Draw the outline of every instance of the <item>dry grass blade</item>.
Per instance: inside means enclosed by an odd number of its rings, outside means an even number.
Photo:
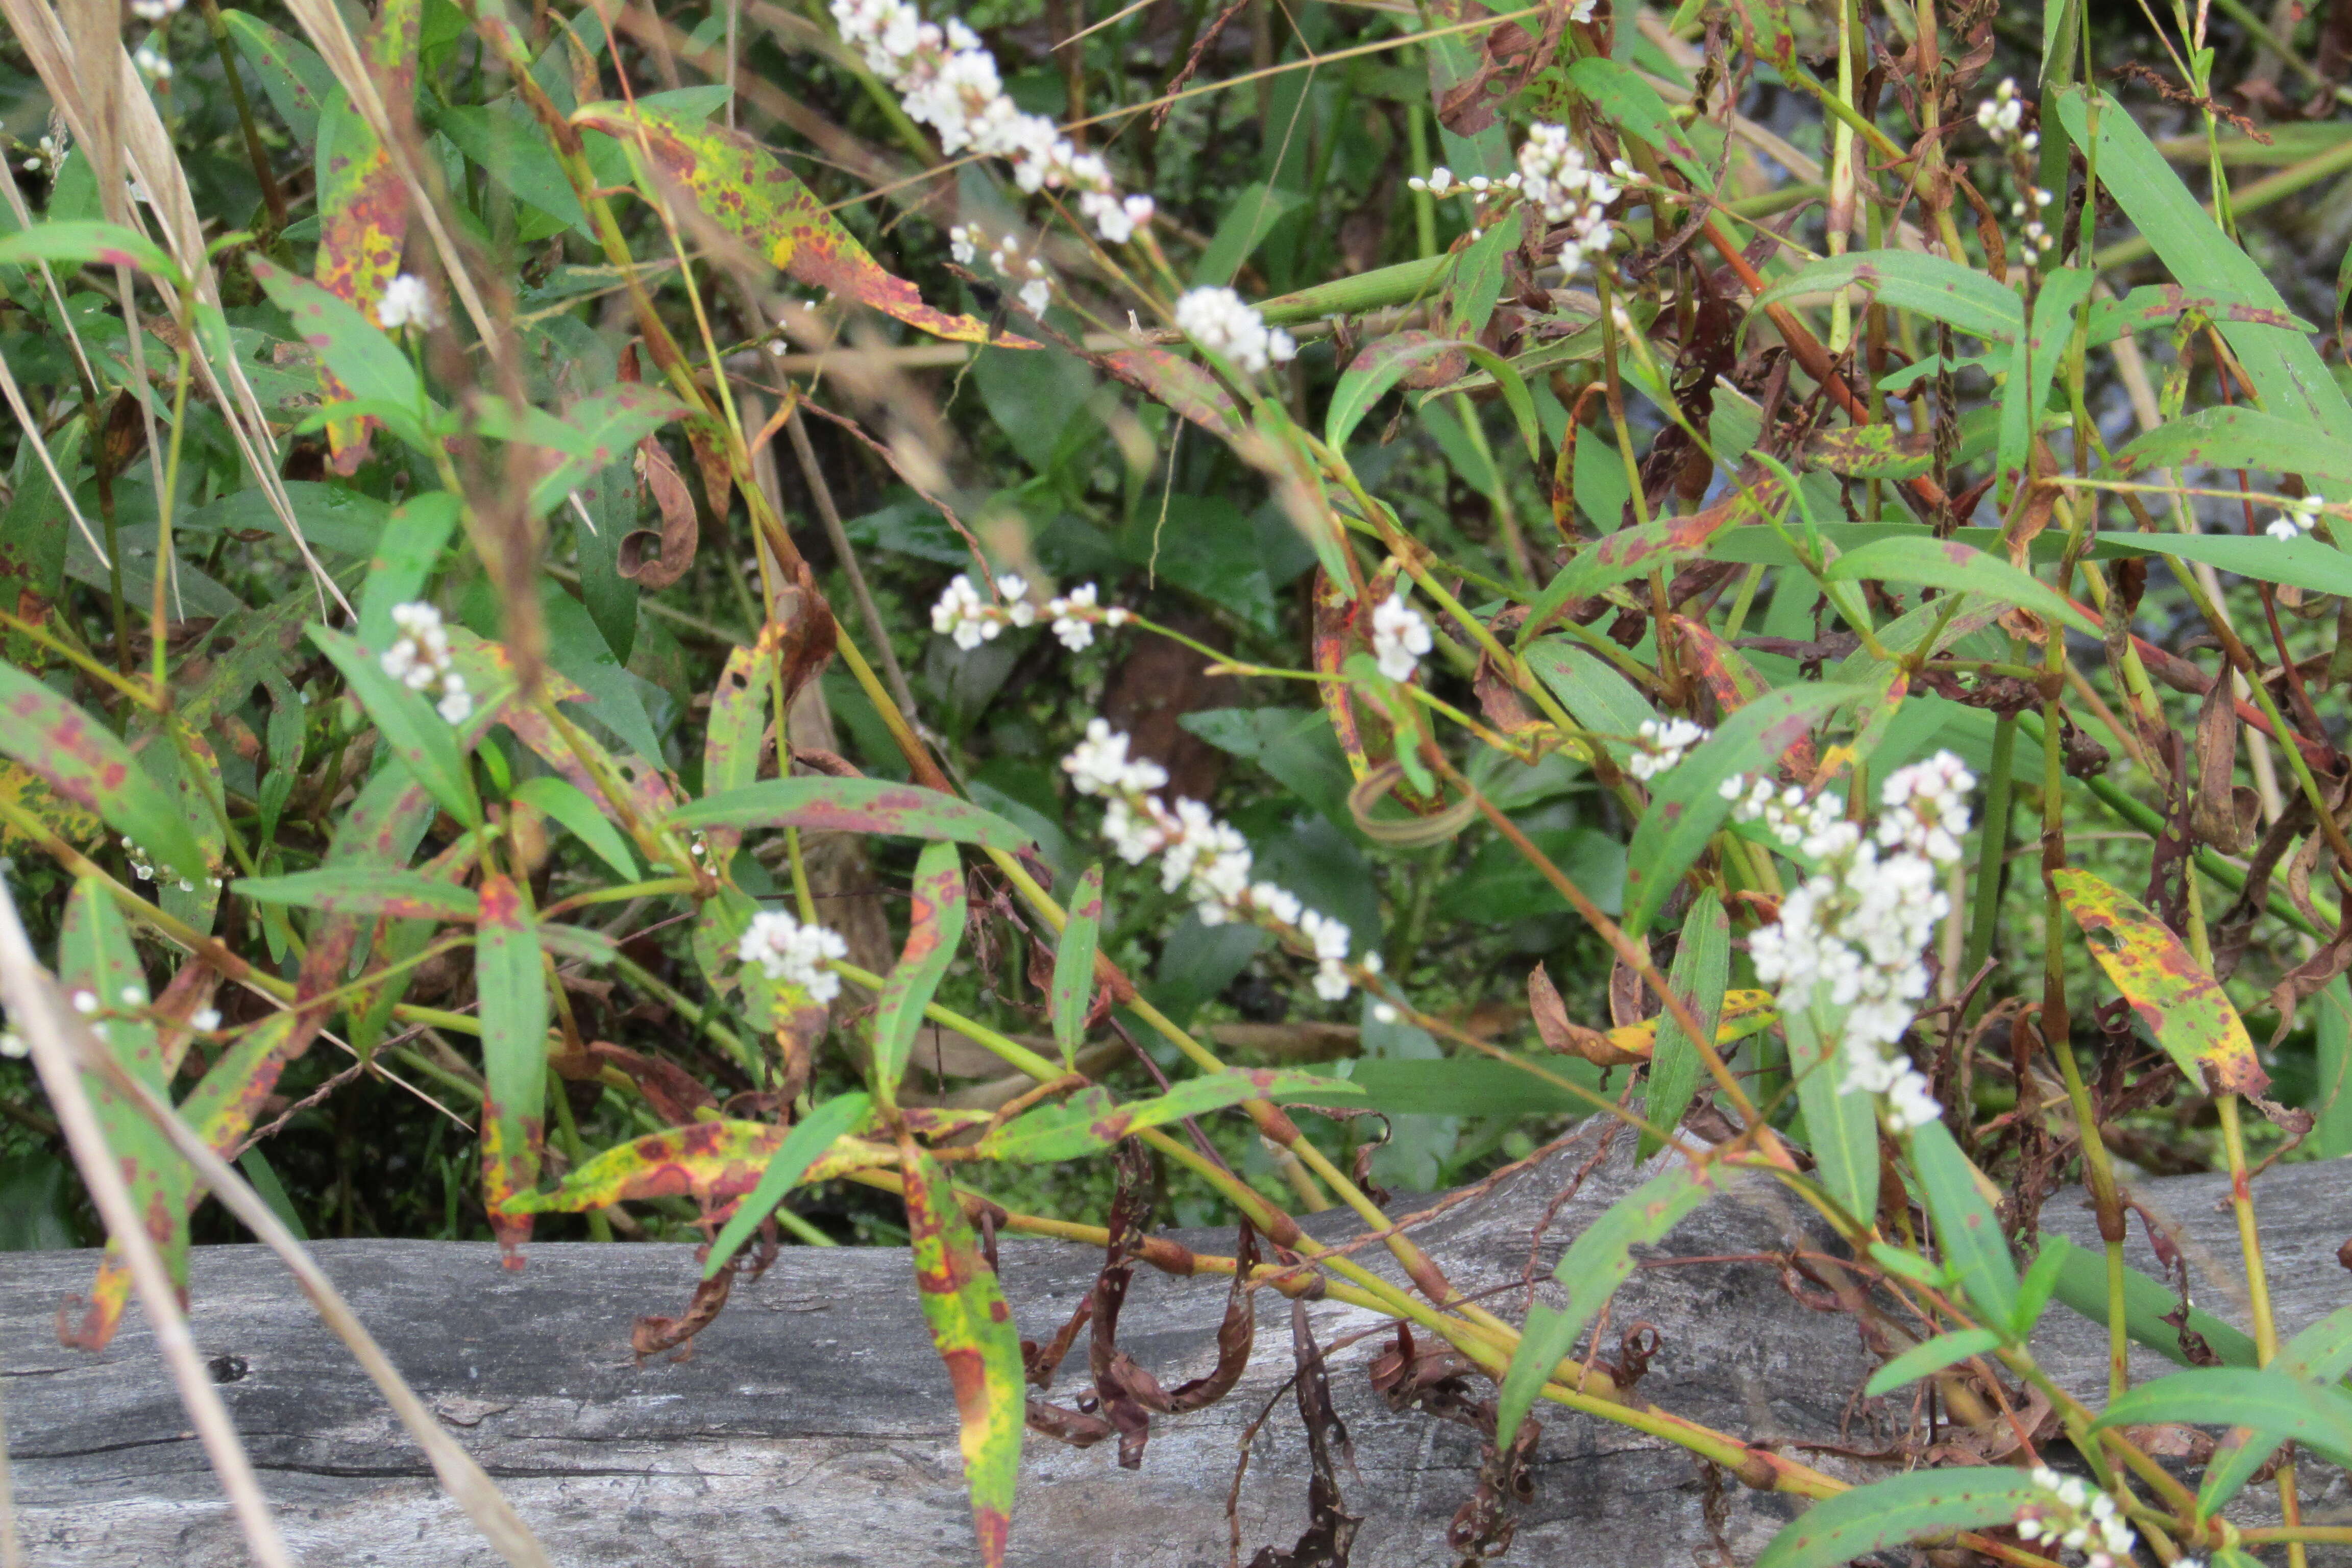
[[[105,1055],[92,1048],[88,1030],[65,1005],[52,979],[41,970],[18,918],[13,894],[0,889],[0,996],[22,1036],[96,1207],[123,1256],[173,1382],[260,1568],[293,1568],[293,1563],[270,1513],[230,1416],[189,1331],[163,1260],[141,1221],[126,1182],[110,1150],[77,1065]]]
[[[0,1411],[0,1568],[24,1568],[24,1557],[16,1521],[12,1480],[6,1451],[5,1413]]]
[[[4,395],[26,439],[30,442],[44,470],[79,531],[102,566],[111,566],[110,559],[74,498],[74,488],[63,478],[41,433],[39,424],[27,404],[5,356],[0,356],[0,395]]]
[[[199,1180],[285,1263],[324,1322],[343,1341],[429,1458],[442,1485],[504,1559],[517,1568],[553,1568],[543,1549],[488,1475],[448,1434],[402,1376],[324,1273],[262,1198],[163,1100],[99,1048],[63,1005],[52,981],[39,970],[16,918],[13,899],[0,899],[0,993],[41,1061],[43,1077],[87,1172],[93,1163],[81,1150],[68,1107],[58,1092],[60,1079],[68,1084],[84,1119],[90,1115],[76,1068],[103,1074],[111,1091],[139,1107],[196,1171]],[[189,1367],[205,1394],[216,1404],[218,1398],[189,1341]],[[256,1543],[256,1558],[268,1564],[288,1561],[267,1553]],[[125,1234],[109,1215],[110,1229]],[[132,1227],[151,1258],[153,1250]]]

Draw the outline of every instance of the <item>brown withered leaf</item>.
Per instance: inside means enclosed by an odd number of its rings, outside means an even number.
[[[1527,984],[1530,1009],[1543,1045],[1552,1051],[1577,1056],[1599,1067],[1633,1065],[1647,1058],[1618,1048],[1604,1033],[1578,1025],[1569,1017],[1565,1004],[1540,962],[1529,973]]]
[[[2189,809],[2189,824],[2196,837],[2226,855],[2242,855],[2253,844],[2260,816],[2260,797],[2251,787],[2231,784],[2238,748],[2240,721],[2232,698],[2231,682],[2216,680],[2202,703],[2197,726],[2195,749],[2197,781]]]
[[[617,572],[646,591],[657,591],[674,584],[692,564],[698,541],[698,527],[693,498],[673,460],[655,438],[650,436],[639,444],[638,468],[657,505],[662,520],[660,531],[636,530],[624,535],[617,545]],[[647,550],[657,552],[648,560]]]
[[[1287,1552],[1267,1544],[1252,1558],[1250,1568],[1345,1568],[1361,1518],[1347,1512],[1338,1482],[1334,1448],[1347,1447],[1347,1433],[1334,1405],[1323,1357],[1314,1340],[1303,1302],[1293,1300],[1292,1311],[1294,1353],[1298,1370],[1293,1387],[1307,1441],[1311,1469],[1308,1495],[1309,1524]]]

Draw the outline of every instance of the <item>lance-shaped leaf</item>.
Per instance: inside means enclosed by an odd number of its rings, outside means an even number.
[[[1803,267],[1772,285],[1756,300],[1759,310],[1800,296],[1832,293],[1843,288],[1858,287],[1874,292],[1879,303],[1892,309],[1911,310],[1942,321],[1969,334],[2002,343],[2011,342],[2022,330],[2025,313],[2018,294],[1985,273],[1942,258],[1899,250],[1875,250],[1822,259]]]
[[[1414,329],[1378,340],[1364,348],[1343,373],[1327,415],[1327,442],[1337,450],[1390,388],[1402,380],[1413,386],[1428,386],[1458,378],[1468,363],[1475,362],[1488,373],[1510,406],[1534,458],[1539,438],[1532,398],[1521,372],[1498,355],[1476,342],[1447,338]]]
[[[2173,419],[2140,435],[2115,453],[2111,467],[2117,477],[2132,477],[2168,468],[2245,469],[2263,474],[2295,474],[2325,489],[2352,486],[2352,449],[2315,428],[2253,407],[2236,405],[2201,409]]]
[[[472,921],[480,910],[480,900],[473,890],[423,873],[397,869],[346,867],[282,876],[240,879],[232,885],[234,894],[258,901],[311,909],[333,913],[377,915],[404,920]]]
[[[1069,905],[1068,917],[1058,942],[1051,984],[1051,1010],[1054,1036],[1066,1065],[1073,1065],[1084,1041],[1093,996],[1095,970],[1104,910],[1102,868],[1097,863],[1083,874]]]
[[[422,450],[429,447],[422,383],[409,359],[368,314],[318,283],[299,278],[257,258],[251,262],[254,277],[318,355],[327,396],[363,402],[404,438]]]
[[[392,513],[380,532],[361,595],[357,634],[362,646],[380,651],[390,647],[401,634],[392,616],[395,607],[423,599],[439,565],[441,556],[457,530],[462,514],[458,498],[446,490],[435,490],[413,497]]]
[[[159,247],[132,230],[118,225],[96,221],[63,220],[43,223],[0,237],[0,264],[22,266],[42,261],[126,267],[167,279],[178,279],[180,270]]]
[[[1734,491],[1703,510],[1685,517],[1665,518],[1619,531],[1580,551],[1552,579],[1532,603],[1517,640],[1523,647],[1536,638],[1572,603],[1621,583],[1705,555],[1710,542],[1728,525],[1760,516],[1759,507],[1775,512],[1783,505],[1780,485],[1766,479],[1750,486],[1748,492]]]
[[[1630,935],[1644,931],[1675,883],[1729,816],[1730,805],[1719,792],[1727,779],[1767,768],[1791,747],[1805,740],[1818,718],[1843,703],[1872,695],[1867,687],[1822,683],[1774,690],[1741,708],[1720,724],[1713,735],[1654,784],[1650,805],[1637,827],[1628,855],[1624,928]]]
[[[925,1011],[953,957],[964,930],[968,909],[960,855],[951,842],[929,845],[919,858],[912,887],[909,931],[899,961],[887,976],[874,1026],[873,1076],[875,1092],[884,1105],[892,1105]]]
[[[1612,1205],[1572,1243],[1554,1270],[1554,1278],[1568,1291],[1568,1305],[1558,1310],[1538,1302],[1530,1311],[1497,1396],[1496,1442],[1506,1452],[1544,1384],[1609,1298],[1631,1276],[1634,1264],[1632,1247],[1658,1243],[1715,1192],[1712,1171],[1678,1163],[1661,1173]]]
[[[2078,268],[2058,268],[2042,276],[2032,310],[2031,330],[2021,333],[2011,346],[2008,379],[2001,392],[1997,469],[2002,496],[2011,495],[2030,467],[2032,439],[2060,363],[2072,337],[2075,313],[2088,298],[2092,286],[2092,274]]]
[[[770,780],[709,795],[670,815],[667,826],[676,830],[793,826],[810,830],[892,834],[967,843],[1015,852],[1030,846],[1031,836],[1009,821],[951,795],[918,786],[883,780],[822,777]]]
[[[2026,1504],[2047,1499],[2030,1476],[2013,1469],[1976,1468],[1919,1471],[1859,1487],[1813,1503],[1804,1514],[1782,1529],[1756,1561],[1756,1568],[1832,1568],[1890,1547],[1960,1530],[2011,1522]]]
[[[377,658],[347,635],[319,625],[310,628],[310,638],[338,668],[398,762],[458,821],[470,825],[479,822],[479,809],[456,732],[421,695],[384,673]]]
[[[1880,1184],[1878,1134],[1874,1103],[1871,1095],[1843,1091],[1846,1070],[1841,1047],[1848,1009],[1816,1000],[1811,1006],[1785,1011],[1783,1020],[1808,1148],[1814,1155],[1819,1179],[1837,1203],[1866,1227],[1875,1218]],[[1823,988],[1817,984],[1813,994],[1818,998]]]
[[[197,881],[209,874],[204,853],[172,794],[138,764],[121,741],[84,711],[23,671],[0,662],[0,750],[42,777],[59,797],[91,812],[182,877]]]
[[[2260,1095],[2270,1084],[2242,1019],[2221,986],[2168,927],[2137,900],[2088,873],[2070,868],[2053,872],[2052,880],[2070,915],[2084,930],[2092,953],[2153,1037],[2188,1077],[2213,1092]]]
[[[2304,1382],[2273,1368],[2195,1367],[2137,1386],[2111,1401],[2094,1424],[2095,1430],[2127,1424],[2168,1423],[2229,1424],[2302,1444],[2338,1465],[2352,1464],[2352,1398],[2339,1390]]]
[[[1975,1329],[1938,1336],[1915,1346],[1885,1363],[1865,1384],[1865,1395],[1878,1397],[1974,1356],[1986,1354],[1999,1348],[2002,1338],[1990,1329]]]
[[[144,974],[128,926],[102,882],[86,878],[78,881],[68,901],[59,952],[60,979],[79,1013],[111,1015],[92,1019],[90,1027],[118,1064],[168,1100],[168,1076],[153,1026],[141,1016],[151,1003]],[[143,1229],[162,1253],[175,1283],[185,1289],[188,1194],[194,1179],[184,1160],[135,1107],[113,1091],[99,1074],[84,1074],[110,1152],[127,1180]],[[89,1350],[102,1349],[113,1333],[128,1294],[128,1278],[118,1262],[120,1241],[113,1240],[74,1343]]]
[[[627,843],[593,801],[569,782],[548,774],[525,781],[513,792],[512,800],[545,814],[576,836],[625,881],[635,881],[641,873]]]
[[[722,796],[756,782],[765,731],[775,653],[763,631],[760,647],[738,647],[730,651],[711,696],[705,742],[702,785],[707,797]],[[712,873],[724,879],[741,839],[741,827],[731,825],[712,825],[708,832]]]
[[[1974,1171],[1944,1123],[1935,1121],[1912,1131],[1911,1155],[1943,1258],[1958,1278],[1971,1302],[1993,1327],[2012,1331],[2018,1316],[2020,1284],[2013,1259],[1997,1217],[1977,1186]]]
[[[1827,567],[1826,579],[1840,582],[1874,581],[1921,584],[1958,592],[1973,592],[2024,607],[2089,635],[2098,636],[2098,627],[2048,584],[2003,559],[1961,543],[1922,537],[1884,539],[1839,556]]]
[[[316,184],[320,232],[312,276],[321,288],[375,319],[376,305],[399,270],[408,222],[408,189],[387,151],[345,94],[338,91],[322,110],[317,143]],[[364,47],[370,71],[386,105],[404,103],[414,96],[425,0],[384,0]],[[368,430],[362,419],[341,419],[327,426],[336,472],[353,473],[367,454]],[[363,398],[374,395],[361,387],[343,388],[331,367],[322,380],[330,404],[348,395]]]
[[[1696,899],[1685,921],[1668,983],[1676,994],[1684,998],[1713,1044],[1724,1010],[1729,970],[1729,922],[1719,900],[1710,890]],[[1645,1119],[1657,1127],[1670,1130],[1677,1124],[1694,1095],[1703,1065],[1697,1047],[1669,1014],[1658,1019],[1644,1107]],[[1637,1146],[1637,1160],[1646,1158],[1661,1146],[1658,1140],[1644,1131]]]
[[[772,1123],[719,1119],[649,1135],[607,1150],[582,1164],[551,1190],[520,1197],[513,1206],[519,1212],[579,1212],[625,1201],[685,1196],[713,1213],[754,1191],[792,1131]],[[853,1171],[896,1163],[898,1152],[888,1145],[838,1135],[800,1175],[803,1184],[830,1180]]]
[[[1321,1078],[1294,1069],[1230,1069],[1183,1080],[1162,1095],[1119,1105],[1100,1087],[1089,1087],[1064,1101],[1026,1111],[983,1139],[978,1148],[984,1155],[1003,1160],[1042,1163],[1076,1159],[1108,1149],[1133,1133],[1252,1100],[1337,1100],[1361,1099],[1363,1089],[1349,1081]]]
[[[748,1198],[740,1204],[709,1248],[704,1268],[704,1279],[713,1279],[812,1168],[845,1134],[866,1120],[873,1103],[867,1094],[853,1091],[827,1101],[794,1125],[777,1148]]]
[[[1024,1420],[1024,1371],[1019,1336],[999,1279],[988,1265],[945,1171],[909,1140],[901,1143],[901,1164],[913,1259],[922,1309],[953,1389],[960,1419],[961,1443],[976,1536],[985,1568],[1003,1568],[1014,1496]]]
[[[299,145],[315,146],[321,110],[336,87],[333,74],[315,50],[255,16],[240,10],[223,8],[220,18]]]
[[[2352,1367],[2352,1307],[2342,1308],[2300,1332],[2280,1349],[2267,1370],[2325,1388],[2336,1384]],[[2277,1435],[2240,1426],[2221,1446],[2209,1465],[2199,1496],[2200,1511],[2210,1516],[2244,1487],[2280,1445]]]
[[[610,133],[630,150],[656,192],[665,184],[684,189],[709,220],[770,264],[803,283],[830,289],[943,339],[1003,346],[1035,347],[1025,340],[1001,334],[992,340],[989,324],[973,317],[940,311],[924,303],[913,284],[886,271],[779,159],[746,137],[692,117],[644,105],[602,102],[583,106],[572,116],[574,125]]]
[[[495,872],[483,882],[476,945],[476,971],[485,1079],[480,1131],[486,1205],[510,1268],[520,1266],[512,1250],[530,1236],[530,1214],[514,1201],[536,1187],[543,1141],[549,1005],[541,942],[516,883]]]

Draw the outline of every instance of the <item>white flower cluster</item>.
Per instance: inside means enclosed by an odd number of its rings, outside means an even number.
[[[1153,794],[1168,783],[1166,772],[1153,761],[1129,757],[1129,739],[1098,718],[1090,722],[1085,738],[1061,763],[1079,793],[1107,800],[1103,832],[1123,859],[1133,865],[1160,854],[1163,890],[1187,892],[1205,926],[1241,921],[1268,929],[1311,952],[1318,963],[1313,989],[1325,1001],[1343,1000],[1353,985],[1347,965],[1352,935],[1347,924],[1303,906],[1296,895],[1268,881],[1252,881],[1253,853],[1241,835],[1198,802],[1179,796],[1172,811]],[[1378,951],[1367,951],[1360,963],[1375,973],[1381,966]]]
[[[1896,1048],[1930,983],[1922,956],[1950,905],[1938,886],[1941,869],[1958,860],[1969,819],[1964,798],[1976,780],[1949,752],[1889,774],[1881,792],[1882,813],[1873,836],[1842,815],[1842,803],[1827,794],[1808,801],[1801,789],[1776,792],[1769,780],[1728,779],[1721,788],[1739,821],[1762,821],[1782,846],[1813,863],[1813,874],[1782,899],[1780,921],[1755,933],[1750,949],[1759,980],[1777,985],[1783,1010],[1810,1005],[1815,999],[1848,1009],[1841,1042],[1846,1069],[1842,1090],[1885,1096],[1890,1121],[1901,1131],[1923,1125],[1942,1115],[1927,1080]]]
[[[1070,652],[1080,651],[1091,646],[1094,637],[1093,626],[1098,623],[1116,629],[1130,618],[1130,612],[1120,606],[1098,606],[1097,584],[1087,583],[1071,590],[1068,594],[1050,600],[1046,606],[1054,634]]]
[[[410,325],[431,328],[437,319],[433,300],[425,283],[414,275],[402,272],[387,283],[376,307],[377,322],[387,331],[396,331]]]
[[[738,959],[745,964],[758,964],[770,979],[799,986],[818,1005],[830,1004],[840,993],[841,980],[829,965],[847,956],[847,943],[839,934],[820,924],[804,924],[787,912],[766,910],[754,915],[738,944]]]
[[[2086,1553],[2086,1568],[2128,1568],[2137,1539],[2109,1493],[2094,1489],[2079,1478],[2061,1476],[2045,1466],[2037,1466],[2032,1473],[2032,1482],[2050,1496],[2050,1503],[2027,1503],[2016,1516],[2019,1538],[2028,1542],[2039,1541]],[[2177,1559],[2177,1568],[2196,1568],[2190,1558]]]
[[[29,174],[47,173],[53,180],[61,170],[70,153],[70,137],[60,129],[53,129],[52,132],[41,137],[35,151],[20,162],[21,171]]]
[[[2026,194],[2012,201],[2011,217],[2024,219],[2021,232],[2021,259],[2026,267],[2037,266],[2056,247],[2057,239],[2042,221],[2041,214],[2054,201],[2052,193],[2036,185],[2027,185]]]
[[[1476,210],[1471,237],[1479,237],[1491,220],[1486,205],[1513,196],[1532,205],[1549,226],[1568,225],[1559,258],[1564,270],[1571,275],[1590,258],[1602,254],[1614,239],[1614,230],[1605,218],[1605,208],[1641,177],[1622,159],[1613,160],[1606,171],[1595,167],[1564,126],[1539,121],[1517,152],[1517,171],[1497,181],[1480,174],[1459,180],[1448,167],[1438,166],[1427,176],[1409,180],[1410,188],[1440,197],[1457,193],[1468,195]]]
[[[2319,514],[2326,503],[2318,493],[2308,493],[2292,501],[2264,530],[2272,538],[2292,540],[2308,534],[2316,523]]]
[[[155,48],[152,42],[142,42],[132,54],[132,64],[150,83],[162,83],[170,80],[174,73],[171,60]]]
[[[1433,650],[1433,636],[1425,619],[1409,605],[1402,588],[1394,591],[1373,612],[1371,633],[1372,647],[1380,671],[1390,679],[1402,682],[1412,679],[1421,659]]]
[[[29,1045],[16,1030],[9,1029],[0,1032],[0,1058],[14,1059],[22,1059],[29,1054]]]
[[[1247,374],[1263,373],[1271,363],[1287,362],[1297,355],[1297,343],[1285,330],[1266,327],[1259,311],[1229,288],[1213,287],[1192,289],[1180,298],[1173,312],[1177,328],[1202,348],[1219,354]]]
[[[460,723],[473,712],[473,701],[463,677],[455,668],[441,616],[434,606],[420,601],[395,605],[390,615],[401,636],[380,658],[379,665],[384,674],[420,693],[437,684],[441,693],[436,710],[449,724]]]
[[[932,609],[931,619],[936,633],[952,637],[958,647],[969,650],[996,637],[1006,625],[1025,628],[1035,622],[1037,608],[1027,600],[1028,584],[1019,574],[1007,573],[995,579],[995,590],[1009,603],[1001,606],[984,601],[968,575],[960,573],[951,580]]]
[[[1009,281],[1021,279],[1016,296],[1032,316],[1040,316],[1051,301],[1053,284],[1045,263],[1039,255],[1022,256],[1018,237],[1007,234],[990,249],[989,260],[992,269]],[[951,257],[961,265],[970,268],[976,259],[981,247],[989,243],[986,232],[978,225],[958,225],[950,229]]]
[[[1150,221],[1155,210],[1150,195],[1120,195],[1102,158],[1077,151],[1049,118],[1020,111],[1003,87],[996,62],[978,36],[960,20],[950,19],[944,26],[925,22],[910,0],[833,0],[831,10],[844,40],[857,49],[870,69],[900,94],[908,117],[937,130],[944,152],[952,155],[967,148],[1013,163],[1017,184],[1026,193],[1067,187],[1077,191],[1079,211],[1107,243],[1122,244]]]
[[[2014,143],[2022,152],[2031,153],[2038,149],[2038,134],[2021,130],[2023,104],[2014,79],[2005,78],[1998,86],[1994,97],[1981,100],[1976,113],[1977,123],[2000,145]]]
[[[185,0],[131,0],[130,9],[138,19],[152,23],[161,23],[183,9]]]
[[[119,840],[132,873],[141,881],[155,880],[156,871],[152,859],[136,841],[125,834]],[[196,882],[182,877],[178,881],[180,891],[186,892],[196,891]],[[210,887],[216,889],[225,887],[225,879],[215,876],[207,879]]]
[[[1662,723],[1655,720],[1643,721],[1636,734],[1642,748],[1627,760],[1626,770],[1639,780],[1649,781],[1678,766],[1689,751],[1707,739],[1711,731],[1690,721],[1675,717]]]

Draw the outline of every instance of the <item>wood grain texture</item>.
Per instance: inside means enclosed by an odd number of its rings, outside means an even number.
[[[626,1341],[636,1314],[679,1310],[697,1273],[688,1247],[533,1245],[520,1275],[501,1270],[494,1246],[374,1241],[318,1243],[313,1250],[406,1375],[514,1500],[559,1563],[568,1565],[964,1564],[971,1554],[950,1387],[929,1345],[903,1251],[789,1248],[761,1280],[746,1283],[688,1361],[635,1363]],[[44,1253],[0,1258],[0,1396],[28,1560],[38,1568],[228,1568],[245,1554],[135,1310],[102,1356],[58,1348],[59,1303],[87,1284],[95,1253]],[[492,1561],[362,1377],[261,1247],[222,1246],[194,1254],[192,1322],[301,1560],[319,1568],[488,1568]],[[1664,1347],[1639,1392],[1671,1410],[1757,1438],[1877,1446],[1857,1401],[1871,1363],[1850,1320],[1801,1306],[1770,1264],[1667,1261],[1772,1252],[1806,1233],[1783,1195],[1754,1186],[1695,1215],[1618,1296],[1603,1350],[1636,1321],[1657,1326]],[[1305,1523],[1305,1450],[1284,1384],[1291,1370],[1287,1312],[1266,1301],[1251,1368],[1234,1395],[1203,1412],[1158,1421],[1140,1471],[1119,1470],[1111,1443],[1079,1452],[1030,1436],[1012,1536],[1015,1563],[1188,1568],[1228,1562],[1226,1502],[1244,1425],[1277,1398],[1239,1490],[1240,1561],[1268,1542],[1286,1547]],[[1570,1568],[1717,1563],[1703,1470],[1686,1455],[1621,1428],[1541,1405],[1538,1489],[1506,1562]],[[1359,1568],[1450,1563],[1444,1527],[1474,1485],[1478,1444],[1465,1428],[1386,1407],[1364,1371],[1388,1337],[1369,1315],[1328,1300],[1310,1308],[1353,1441],[1346,1506],[1367,1518],[1352,1559]],[[2258,1186],[2283,1332],[2352,1300],[2352,1281],[2334,1256],[2352,1226],[2352,1163],[2274,1170]],[[1508,1285],[1528,1266],[1530,1231],[1591,1152],[1573,1146],[1416,1232],[1465,1289]],[[1139,1271],[1120,1342],[1168,1383],[1212,1363],[1223,1281]],[[2243,1321],[2224,1180],[2196,1176],[2144,1184],[2143,1198],[2182,1227],[2203,1306]],[[1081,1247],[1007,1239],[1004,1280],[1024,1333],[1045,1338],[1090,1285],[1098,1259]],[[1576,1231],[1634,1178],[1622,1150],[1596,1168],[1532,1248],[1539,1281]],[[2102,1331],[2057,1307],[2038,1348],[2066,1384],[2089,1393],[2103,1385]],[[1797,1505],[1723,1483],[1719,1545],[1747,1562]],[[2312,1517],[2352,1523],[2352,1493],[2337,1472],[2305,1468]],[[2091,1241],[2078,1193],[2053,1200],[2044,1223]],[[1230,1235],[1179,1233],[1203,1250],[1230,1251]],[[1815,1454],[1814,1463],[1861,1479],[1868,1468]],[[1313,1228],[1337,1238],[1350,1227],[1327,1215]],[[2135,1224],[2135,1261],[2154,1267]]]

